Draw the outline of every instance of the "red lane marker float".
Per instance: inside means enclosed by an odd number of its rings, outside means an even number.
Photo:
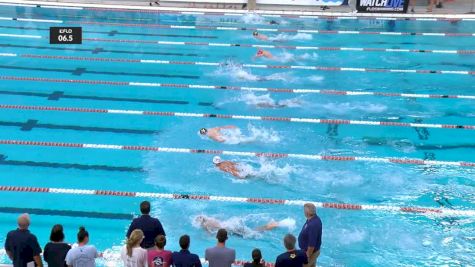
[[[283,158],[281,157],[300,159],[322,161],[359,161],[366,162],[389,163],[400,164],[423,165],[436,165],[445,166],[468,167],[475,167],[475,162],[449,161],[444,161],[426,160],[411,158],[405,158],[369,157],[345,156],[339,156],[312,154],[287,154],[267,152],[247,152],[220,150],[210,150],[183,148],[154,147],[150,146],[135,146],[121,145],[99,144],[73,143],[37,141],[15,140],[0,140],[0,145],[20,145],[46,147],[82,148],[85,149],[118,150],[151,151],[153,152],[168,153],[208,154],[213,155],[218,154],[235,156],[264,157]]]
[[[338,31],[316,30],[292,29],[276,28],[234,27],[208,26],[201,25],[197,26],[170,25],[166,24],[154,24],[132,23],[117,23],[107,22],[85,21],[69,21],[69,23],[85,25],[101,25],[114,26],[135,27],[154,28],[171,29],[204,30],[244,31],[250,31],[273,32],[293,32],[297,33],[320,34],[334,34],[367,35],[387,35],[396,36],[407,35],[426,36],[449,37],[471,37],[475,36],[475,33],[432,33],[410,32],[379,32],[357,31]]]
[[[58,79],[38,77],[1,76],[0,75],[0,80],[30,81],[39,82],[70,83],[97,85],[129,86],[156,87],[168,87],[194,89],[230,90],[232,90],[266,92],[283,93],[304,94],[318,94],[329,95],[352,96],[372,96],[393,97],[416,98],[465,99],[475,100],[475,95],[445,95],[423,94],[402,93],[388,92],[376,92],[354,91],[344,91],[325,89],[321,90],[317,89],[278,89],[274,88],[252,87],[227,86],[221,85],[207,85],[185,84],[168,84],[152,83],[130,82],[105,81],[101,80],[87,80],[65,79]]]
[[[137,110],[126,110],[104,109],[77,108],[71,107],[28,106],[20,105],[4,105],[0,104],[0,109],[30,110],[49,111],[77,112],[84,113],[105,113],[112,114],[135,115],[165,116],[197,118],[216,118],[227,119],[250,120],[275,121],[298,123],[325,124],[344,124],[355,125],[378,126],[406,127],[421,128],[459,129],[475,130],[475,125],[450,125],[440,124],[418,123],[405,123],[391,122],[371,121],[351,120],[329,119],[307,118],[283,117],[256,116],[252,115],[241,115],[219,114],[192,113],[172,112],[147,111]]]
[[[391,205],[371,205],[344,203],[322,202],[307,200],[274,199],[266,198],[240,197],[231,196],[197,195],[182,193],[137,192],[118,191],[110,190],[78,189],[60,188],[50,188],[30,187],[10,186],[0,185],[0,191],[7,192],[17,192],[40,193],[76,195],[92,195],[122,197],[153,198],[161,199],[178,200],[209,201],[239,203],[245,204],[245,203],[265,205],[283,205],[300,206],[310,202],[321,208],[356,211],[369,211],[395,213],[409,213],[427,216],[452,216],[471,217],[475,216],[475,210],[462,210],[438,208],[419,207],[415,206],[410,207]]]
[[[308,66],[298,65],[294,66],[290,65],[266,65],[246,64],[242,64],[242,66],[252,68],[282,69],[298,69],[324,71],[339,71],[362,72],[398,73],[402,72],[407,73],[434,74],[447,74],[468,75],[472,74],[468,71],[458,71],[436,70],[421,70],[399,69],[385,69],[363,68],[339,67],[317,66]],[[67,60],[84,61],[97,61],[108,62],[131,63],[157,64],[180,65],[190,65],[213,66],[226,66],[226,64],[215,62],[195,62],[159,60],[139,59],[115,58],[91,57],[63,56],[44,55],[26,54],[22,54],[21,57],[30,58],[53,59]]]

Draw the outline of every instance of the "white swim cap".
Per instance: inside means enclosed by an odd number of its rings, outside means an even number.
[[[222,161],[221,158],[219,156],[215,156],[214,158],[213,156],[213,163],[216,164],[222,163],[220,162]]]

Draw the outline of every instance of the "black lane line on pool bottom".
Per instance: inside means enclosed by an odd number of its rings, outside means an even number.
[[[170,78],[196,79],[200,79],[200,76],[190,75],[185,75],[163,74],[137,73],[121,72],[94,71],[90,71],[85,68],[81,68],[79,67],[73,70],[54,68],[42,68],[26,67],[16,66],[0,65],[0,68],[6,69],[23,70],[41,71],[50,72],[63,72],[70,73],[73,75],[81,76],[83,74],[95,74],[108,75],[131,76],[153,77]]]
[[[181,37],[186,38],[193,38],[212,39],[216,39],[219,37],[215,36],[205,36],[191,35],[169,34],[159,34],[139,33],[121,32],[116,30],[106,31],[92,31],[84,30],[81,32],[85,33],[89,33],[106,34],[109,36],[122,35],[143,36],[165,37],[172,37],[177,38]],[[49,28],[27,27],[2,26],[0,26],[0,28],[13,29],[32,30],[45,31],[49,31]]]
[[[22,45],[4,44],[0,44],[0,47],[23,48],[45,49],[50,50],[68,51],[72,51],[91,52],[92,54],[107,53],[129,54],[150,55],[180,56],[201,57],[209,57],[205,54],[183,53],[159,52],[144,52],[138,51],[116,50],[110,50],[99,47],[93,49],[77,48],[69,48],[49,46],[32,46]]]
[[[103,101],[126,102],[134,102],[141,103],[160,104],[183,105],[191,104],[187,101],[171,100],[159,100],[149,99],[129,98],[107,97],[92,96],[72,95],[66,94],[62,91],[55,91],[51,93],[24,92],[9,91],[5,91],[1,90],[0,94],[7,95],[29,96],[38,97],[45,97],[49,100],[54,101],[58,101],[64,98],[68,99],[91,100]],[[209,102],[198,102],[198,105],[203,106],[213,106],[213,103]]]
[[[0,207],[0,213],[11,213],[18,214],[25,213],[37,215],[59,216],[72,217],[80,217],[100,219],[105,219],[126,220],[130,220],[134,218],[133,214],[112,213],[98,212],[75,211],[71,210],[54,210],[50,209],[30,208],[5,207],[4,207]]]
[[[46,124],[38,123],[38,120],[30,119],[25,122],[16,122],[0,121],[0,126],[7,126],[20,127],[20,131],[30,131],[35,128],[39,128],[55,130],[66,130],[83,131],[104,132],[115,133],[138,134],[151,135],[160,133],[160,131],[144,130],[129,129],[117,128],[95,127],[82,126],[72,125],[64,125]]]
[[[142,168],[136,167],[118,166],[98,165],[94,165],[70,163],[45,162],[29,161],[8,160],[8,156],[0,154],[0,165],[19,166],[35,167],[36,168],[40,167],[45,168],[54,168],[67,169],[86,170],[103,171],[122,172],[133,172],[142,173],[147,172]]]

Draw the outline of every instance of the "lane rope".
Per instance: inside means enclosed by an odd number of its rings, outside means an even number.
[[[228,31],[248,31],[271,32],[299,33],[318,34],[322,34],[365,35],[379,35],[402,36],[424,36],[447,37],[474,37],[475,33],[452,33],[446,32],[442,33],[438,32],[433,33],[427,32],[397,32],[363,31],[341,30],[307,30],[301,29],[269,28],[243,27],[233,27],[209,26],[200,25],[202,26],[179,25],[157,24],[148,24],[126,23],[103,22],[87,21],[68,21],[68,23],[75,24],[116,26],[129,27],[142,27],[151,28],[174,29],[195,30]]]
[[[145,151],[161,153],[174,153],[197,154],[223,155],[236,156],[282,158],[293,158],[303,160],[328,161],[359,161],[364,162],[387,163],[414,165],[441,166],[466,167],[475,167],[475,162],[457,161],[448,161],[426,160],[415,158],[387,157],[370,157],[348,156],[337,156],[329,155],[307,154],[278,153],[270,152],[252,152],[238,151],[216,150],[181,148],[174,148],[147,146],[125,145],[98,144],[78,143],[57,142],[43,141],[11,140],[0,140],[0,145],[26,146],[45,147],[77,148],[86,149],[115,150],[138,151]]]
[[[432,94],[397,93],[395,92],[378,92],[356,91],[345,91],[330,89],[301,89],[279,88],[249,87],[217,85],[180,84],[157,83],[135,82],[108,81],[102,80],[87,80],[65,79],[59,79],[39,77],[2,76],[0,76],[0,80],[27,81],[61,83],[70,83],[94,85],[127,86],[154,87],[161,87],[187,89],[198,89],[221,90],[244,91],[280,93],[301,94],[317,94],[341,96],[369,96],[392,97],[418,98],[453,99],[475,99],[475,95],[454,95]]]
[[[221,47],[234,47],[257,48],[283,49],[298,50],[306,50],[329,51],[375,52],[396,52],[419,53],[453,54],[468,55],[475,54],[475,50],[441,50],[419,49],[409,49],[387,48],[369,48],[347,47],[328,47],[306,46],[280,45],[256,44],[243,44],[221,43],[197,42],[164,41],[137,40],[117,39],[95,38],[84,38],[84,40],[93,41],[109,42],[132,43],[144,43],[164,45],[169,45],[198,46]]]
[[[329,119],[309,118],[287,117],[260,116],[250,115],[211,114],[201,113],[189,113],[177,112],[155,111],[129,110],[106,109],[67,107],[37,106],[11,105],[0,104],[0,109],[26,110],[47,111],[77,112],[80,113],[102,113],[115,114],[136,115],[153,116],[176,117],[203,118],[214,118],[225,119],[248,120],[273,121],[296,123],[325,124],[365,125],[368,126],[386,126],[401,127],[424,128],[455,129],[475,130],[475,125],[434,124],[430,123],[411,123],[401,122],[379,121],[350,120],[346,119]]]
[[[268,69],[296,69],[307,70],[326,71],[359,72],[397,73],[437,74],[445,74],[468,75],[475,75],[475,71],[447,70],[422,70],[400,69],[367,68],[342,67],[324,66],[291,65],[275,65],[253,64],[239,64],[239,66],[251,68]],[[60,56],[50,55],[26,54],[20,54],[19,57],[41,59],[57,59],[62,60],[85,61],[115,62],[126,63],[162,64],[169,65],[196,65],[213,67],[214,66],[226,66],[229,64],[214,62],[203,62],[181,61],[158,60],[146,59],[111,58],[97,57]],[[12,55],[6,55],[10,57]]]
[[[124,197],[150,198],[178,200],[211,201],[237,203],[249,203],[267,205],[279,205],[302,206],[306,203],[312,203],[319,208],[359,211],[371,211],[393,213],[409,213],[427,216],[475,216],[475,210],[460,210],[440,208],[436,208],[412,206],[380,205],[353,204],[347,203],[318,202],[307,200],[300,200],[278,199],[228,196],[200,195],[177,193],[140,192],[84,189],[53,188],[39,187],[9,186],[1,185],[0,191],[9,192],[47,193],[54,194],[83,195],[92,195]]]

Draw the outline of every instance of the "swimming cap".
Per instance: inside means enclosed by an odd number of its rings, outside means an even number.
[[[257,53],[259,55],[263,54],[264,53],[263,50],[259,49]]]
[[[204,135],[205,134],[207,133],[207,129],[205,128],[201,128],[200,130],[200,134]]]
[[[256,32],[255,30],[253,33],[253,36],[257,36],[258,34],[257,30]]]
[[[222,161],[221,158],[219,156],[215,156],[214,158],[213,156],[213,163],[216,164],[222,163],[220,162]]]

